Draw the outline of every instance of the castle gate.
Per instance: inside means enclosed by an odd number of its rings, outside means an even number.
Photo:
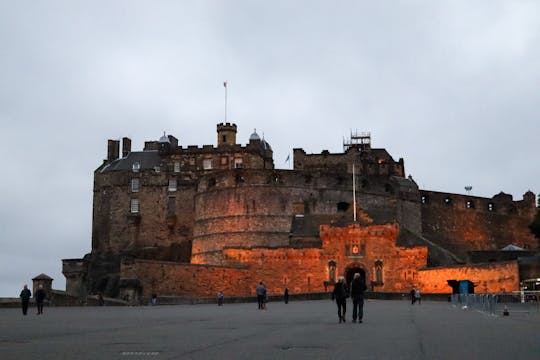
[[[344,274],[346,281],[347,284],[351,284],[352,281],[355,273],[359,273],[365,284],[366,279],[366,275],[365,270],[358,265],[359,264],[353,264],[355,265],[348,266],[345,270],[345,274]]]

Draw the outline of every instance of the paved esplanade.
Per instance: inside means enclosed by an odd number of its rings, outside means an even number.
[[[465,311],[443,302],[424,302],[420,305],[411,306],[408,301],[394,301],[370,300],[366,302],[364,324],[352,323],[350,308],[347,314],[347,323],[339,325],[334,302],[327,300],[270,304],[267,310],[257,310],[257,304],[191,305],[144,307],[98,307],[46,308],[42,316],[35,315],[35,308],[30,308],[28,316],[23,317],[19,309],[0,309],[0,358],[4,360],[43,359],[240,359],[489,359],[540,359],[540,317],[538,313],[511,313],[510,317],[492,316],[475,311]]]

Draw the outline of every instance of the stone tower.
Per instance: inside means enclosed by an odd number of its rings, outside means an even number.
[[[217,125],[218,141],[217,143],[219,147],[226,145],[236,145],[236,138],[237,128],[236,124],[226,123],[221,123]]]

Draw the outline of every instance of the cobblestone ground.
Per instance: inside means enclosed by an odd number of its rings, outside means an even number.
[[[294,359],[527,359],[540,359],[540,316],[536,307],[531,311],[510,312],[510,316],[490,315],[471,309],[467,310],[441,302],[427,302],[412,306],[406,301],[392,301],[372,300],[366,301],[364,323],[351,323],[351,312],[349,307],[346,323],[339,325],[334,302],[327,300],[270,304],[267,310],[258,310],[256,304],[194,305],[142,307],[99,307],[45,308],[43,315],[36,315],[33,307],[25,318],[19,309],[0,309],[0,360],[43,359]]]

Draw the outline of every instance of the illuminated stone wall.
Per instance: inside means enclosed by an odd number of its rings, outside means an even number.
[[[422,292],[429,293],[451,293],[453,289],[448,285],[447,280],[470,280],[476,285],[475,289],[475,293],[490,293],[509,292],[519,290],[519,270],[517,261],[510,261],[506,262],[467,265],[429,269],[423,269],[418,272],[419,276],[417,286],[419,286]]]

